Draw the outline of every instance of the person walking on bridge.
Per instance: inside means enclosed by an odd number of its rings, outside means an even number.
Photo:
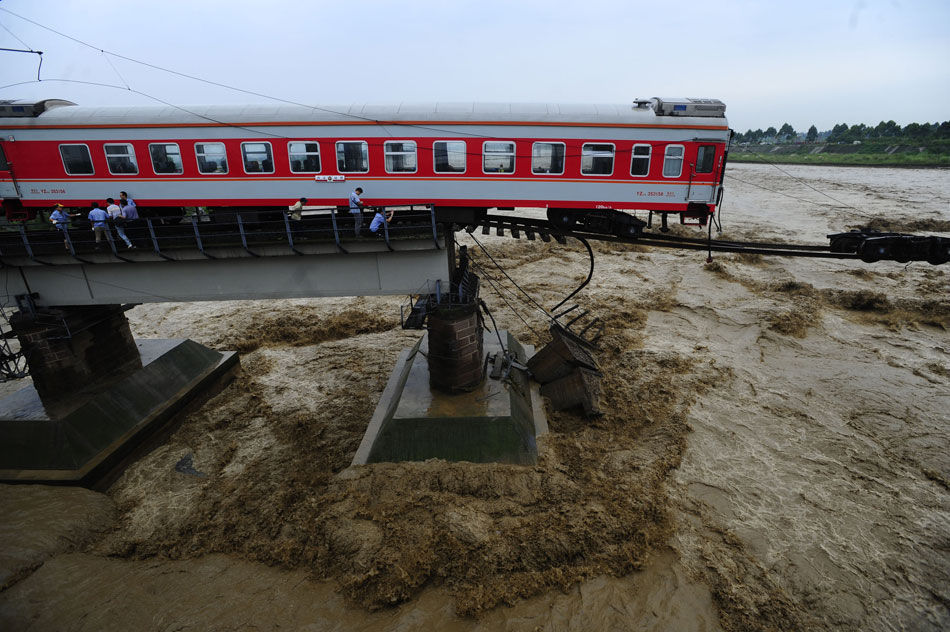
[[[361,187],[357,187],[349,196],[349,211],[354,219],[354,233],[358,238],[363,224],[362,211],[365,206],[360,197],[364,191]]]
[[[93,202],[91,210],[88,215],[88,220],[90,221],[95,237],[95,250],[100,250],[100,244],[107,228],[106,223],[110,215],[104,210],[102,210],[97,202]]]
[[[135,249],[131,241],[127,236],[124,229],[126,220],[126,217],[121,208],[116,204],[114,199],[110,197],[106,200],[109,205],[107,208],[107,212],[114,225],[119,236],[125,243],[128,249]]]

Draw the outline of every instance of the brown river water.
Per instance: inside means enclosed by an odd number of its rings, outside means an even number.
[[[549,415],[551,433],[539,441],[539,464],[529,467],[441,462],[348,467],[399,351],[413,344],[419,333],[399,330],[399,298],[376,298],[142,305],[127,313],[137,338],[189,337],[215,348],[240,350],[243,372],[103,492],[39,486],[0,486],[0,630],[796,630],[944,630],[950,623],[950,266],[719,255],[706,265],[705,254],[597,244],[595,279],[576,299],[604,321],[607,330],[598,356],[605,373],[602,417],[591,421],[563,412]],[[826,234],[875,221],[878,227],[950,235],[950,171],[751,165],[730,166],[722,213],[724,237],[822,243]],[[479,241],[531,295],[552,306],[587,275],[584,248],[477,235]],[[544,344],[544,315],[517,302],[517,316],[484,280],[483,295],[500,325],[530,344]],[[505,280],[471,238],[464,237],[485,275]],[[194,469],[175,468],[187,456]]]

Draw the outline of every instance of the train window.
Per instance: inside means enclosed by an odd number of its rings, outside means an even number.
[[[709,173],[713,172],[715,153],[715,145],[701,145],[698,149],[696,164],[696,173]]]
[[[132,144],[105,144],[104,149],[107,161],[108,168],[111,174],[138,174],[138,169]]]
[[[515,142],[492,141],[488,141],[483,144],[483,171],[486,173],[510,173],[514,172],[515,164]]]
[[[156,143],[149,145],[149,149],[153,168],[156,174],[180,174],[184,171],[179,146],[173,143]]]
[[[213,173],[222,174],[228,173],[228,168],[226,150],[224,144],[219,142],[213,142],[209,143],[195,143],[195,149],[199,172],[203,174]]]
[[[535,142],[532,147],[532,173],[539,174],[564,174],[565,143]]]
[[[433,143],[434,161],[434,171],[437,173],[462,173],[466,171],[466,160],[467,156],[466,145],[464,141],[437,141]]]
[[[337,167],[339,172],[368,172],[368,144],[364,141],[340,141],[336,143]]]
[[[289,158],[292,172],[297,173],[318,173],[321,169],[319,149],[319,143],[314,141],[310,142],[292,142],[288,143]]]
[[[663,171],[663,176],[675,178],[680,176],[682,172],[684,149],[684,145],[667,145],[665,152]]]
[[[89,149],[85,144],[66,144],[58,146],[67,175],[89,175],[94,174],[94,170]]]
[[[274,173],[274,165],[271,144],[267,142],[245,142],[241,143],[244,169],[245,173]]]
[[[412,173],[417,171],[416,143],[413,141],[386,141],[384,144],[385,168],[387,173],[394,173],[399,172]]]
[[[614,155],[614,144],[603,144],[587,143],[582,146],[582,161],[581,172],[585,175],[611,175],[613,171]]]
[[[9,166],[4,153],[2,146],[0,146],[0,171],[5,171],[9,169]]]
[[[632,153],[631,176],[647,176],[649,172],[651,153],[651,146],[644,144],[638,144],[633,147]]]

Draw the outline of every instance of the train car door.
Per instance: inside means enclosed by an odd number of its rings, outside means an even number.
[[[4,143],[0,141],[0,198],[19,198],[20,196],[16,182],[13,175],[12,166],[8,162],[4,148]]]

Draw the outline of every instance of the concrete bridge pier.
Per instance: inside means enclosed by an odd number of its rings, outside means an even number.
[[[34,388],[48,408],[65,404],[80,392],[93,389],[115,378],[142,368],[141,356],[134,340],[125,314],[126,308],[120,305],[94,305],[90,306],[64,306],[53,308],[36,308],[15,312],[10,319],[10,324],[19,341],[31,374]]]
[[[189,340],[134,340],[125,313],[126,307],[115,304],[35,308],[32,303],[20,301],[23,308],[9,319],[22,348],[34,383],[0,399],[0,482],[60,483],[100,487],[107,485],[152,437],[166,429],[177,413],[216,384],[221,384],[239,370],[237,353],[215,351]]]

